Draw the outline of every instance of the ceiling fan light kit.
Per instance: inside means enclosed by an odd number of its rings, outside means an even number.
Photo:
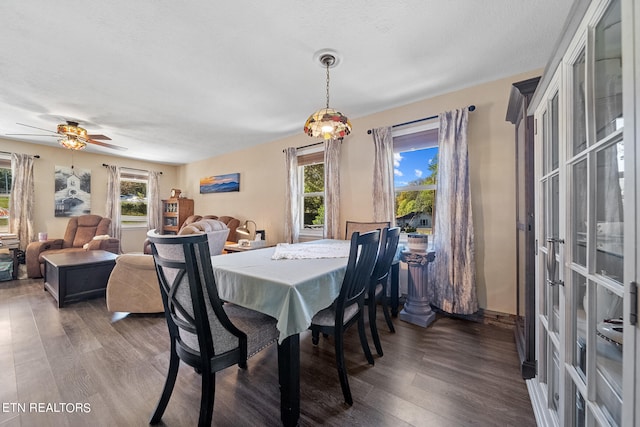
[[[57,127],[57,133],[63,135],[63,137],[57,141],[65,148],[73,150],[83,150],[86,146],[86,141],[88,138],[89,140],[87,130],[79,126],[77,122],[68,121],[67,124],[59,124]]]
[[[65,148],[73,150],[81,150],[85,148],[87,144],[83,140],[76,136],[72,135],[67,135],[57,141]]]
[[[321,138],[325,140],[336,139],[341,139],[350,134],[352,127],[348,118],[337,110],[329,107],[329,92],[330,78],[329,69],[336,66],[339,62],[337,58],[336,53],[330,50],[323,50],[314,55],[326,69],[326,107],[314,112],[307,120],[304,127],[304,132],[311,137]]]

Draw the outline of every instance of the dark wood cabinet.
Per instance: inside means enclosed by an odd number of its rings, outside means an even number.
[[[535,341],[535,248],[534,195],[534,125],[533,116],[527,114],[528,107],[540,79],[537,77],[512,84],[507,113],[506,120],[515,125],[516,187],[516,258],[517,263],[516,276],[516,312],[515,331],[516,343],[521,363],[521,372],[524,379],[534,378],[536,374]]]
[[[193,199],[181,198],[171,198],[163,201],[162,224],[162,234],[177,234],[181,226],[184,222],[186,218],[194,214],[194,203]]]

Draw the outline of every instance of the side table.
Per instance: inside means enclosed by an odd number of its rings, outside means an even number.
[[[56,253],[48,255],[43,255],[45,262],[44,287],[55,299],[59,309],[68,303],[96,297],[104,296],[106,292],[106,286],[111,272],[115,265],[117,255],[103,250],[88,250],[68,253]]]
[[[13,281],[17,279],[19,264],[17,255],[18,253],[20,241],[13,240],[9,243],[3,242],[0,239],[0,248],[7,249],[11,252],[13,264],[12,277]]]
[[[435,320],[435,314],[432,310],[428,298],[428,263],[433,262],[435,258],[435,251],[430,251],[422,253],[407,251],[401,252],[401,260],[408,264],[408,292],[405,304],[399,315],[400,319],[419,326],[426,327]]]

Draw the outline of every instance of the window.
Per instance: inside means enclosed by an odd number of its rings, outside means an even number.
[[[132,170],[123,168],[120,172],[120,195],[121,225],[124,227],[147,227],[148,222],[147,209],[147,199],[148,173],[145,171]]]
[[[11,162],[9,157],[7,156],[0,155],[0,232],[9,232],[9,204],[12,182]]]
[[[426,234],[432,234],[436,199],[436,180],[438,168],[438,132],[439,122],[399,131],[393,133],[394,147],[394,184],[396,195],[396,225],[400,227],[403,232],[416,232]]]
[[[301,232],[305,234],[322,234],[324,226],[324,153],[323,148],[317,148],[304,152],[298,155],[298,167],[300,176],[301,190],[301,202],[302,228]]]

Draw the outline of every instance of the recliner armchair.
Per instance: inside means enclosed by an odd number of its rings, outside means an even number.
[[[78,252],[88,250],[103,250],[118,254],[119,253],[120,243],[118,239],[103,236],[108,236],[111,220],[112,219],[90,214],[70,218],[63,239],[51,239],[44,241],[32,242],[27,246],[26,255],[26,260],[27,274],[29,278],[39,278],[44,276],[44,262],[43,255],[58,253]],[[101,238],[94,239],[97,235]]]

